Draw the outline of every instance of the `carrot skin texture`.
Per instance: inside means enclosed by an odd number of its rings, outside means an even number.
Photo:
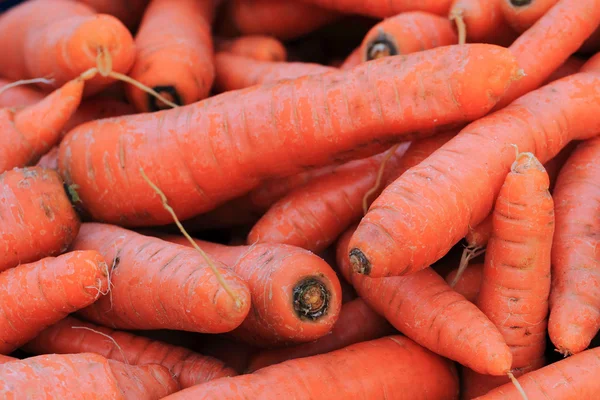
[[[41,331],[75,311],[91,304],[104,292],[108,290],[108,268],[101,255],[94,251],[79,251],[65,254],[55,258],[46,258],[30,264],[23,264],[0,274],[0,297],[2,301],[3,317],[0,321],[0,354],[8,354],[37,335]]]
[[[479,292],[483,275],[483,264],[472,264],[474,265],[469,265],[453,288],[456,292],[464,296],[469,302],[475,303]],[[458,269],[455,269],[446,276],[445,280],[449,284],[453,281]]]
[[[500,0],[499,4],[504,18],[513,29],[518,32],[524,32],[532,26],[558,2],[558,0],[534,0],[525,6],[516,6],[511,3],[511,0]]]
[[[489,110],[517,73],[515,61],[508,50],[497,46],[474,44],[461,46],[448,46],[400,57],[389,57],[361,65],[350,71],[335,72],[225,93],[195,104],[154,114],[119,117],[86,124],[71,131],[60,144],[59,167],[68,183],[75,183],[83,205],[95,220],[118,223],[123,226],[145,226],[171,223],[172,218],[138,171],[143,167],[151,180],[163,190],[180,219],[185,219],[209,210],[221,203],[253,189],[264,179],[289,175],[324,164],[373,155],[367,145],[396,142],[429,135],[479,117]],[[173,172],[158,173],[152,166],[169,159]],[[186,129],[170,130],[184,125]]]
[[[195,353],[186,348],[175,346],[129,333],[117,331],[78,320],[72,317],[67,317],[39,333],[34,339],[23,346],[23,350],[36,354],[50,354],[95,353],[107,358],[131,365],[159,364],[167,368],[178,381],[181,387],[185,388],[218,378],[238,375],[235,371],[227,367],[219,360]],[[114,339],[117,345],[110,340],[94,331],[100,332]]]
[[[136,52],[135,62],[129,74],[132,78],[161,93],[170,96],[175,104],[182,105],[196,102],[207,97],[214,79],[213,50],[211,31],[214,5],[212,1],[182,0],[175,1],[167,0],[151,0],[146,10],[135,38]],[[129,84],[125,89],[129,100],[139,112],[155,111],[169,107],[152,96]]]
[[[476,306],[454,291],[449,286],[436,272],[428,268],[406,276],[374,279],[354,273],[347,259],[347,250],[354,228],[351,228],[340,237],[337,246],[338,267],[343,275],[354,287],[361,298],[375,311],[383,316],[398,330],[421,345],[445,357],[452,359],[481,373],[493,375],[502,375],[509,371],[512,361],[512,355],[501,334],[493,324]],[[479,340],[483,336],[485,341]]]
[[[337,0],[301,0],[304,2],[317,5],[329,9],[350,14],[358,14],[378,18],[384,18],[411,11],[421,11],[439,15],[446,15],[453,0],[426,0],[417,2],[405,0],[399,0],[385,1],[379,0],[366,2],[358,0],[347,0],[343,1]]]
[[[94,249],[101,253],[112,268],[111,279],[112,287],[110,295],[101,297],[96,303],[79,312],[85,319],[109,327],[123,329],[169,329],[209,333],[220,333],[232,330],[242,323],[250,308],[250,293],[245,283],[233,272],[216,262],[215,265],[241,303],[241,308],[237,308],[233,299],[225,292],[208,266],[196,251],[151,237],[147,237],[119,227],[94,223],[87,223],[82,225],[79,235],[72,245],[72,249]]]
[[[275,62],[284,62],[287,58],[287,52],[283,43],[273,37],[264,35],[249,35],[231,39],[219,39],[216,43],[216,52],[224,52],[260,61]]]
[[[97,12],[111,15],[117,18],[126,26],[130,29],[136,28],[142,18],[144,10],[150,0],[129,0],[125,1],[117,0],[76,0],[86,4],[95,9]]]
[[[339,68],[342,70],[348,70],[352,69],[361,63],[362,63],[362,46],[359,46],[353,50],[347,57]]]
[[[477,226],[488,215],[514,158],[514,143],[521,152],[531,152],[543,163],[554,157],[569,141],[589,138],[600,130],[600,115],[593,110],[600,105],[600,78],[591,74],[579,73],[559,80],[529,93],[502,110],[482,118],[466,127],[455,137],[419,165],[411,169],[384,190],[363,219],[350,244],[350,250],[358,249],[369,263],[358,260],[361,264],[370,266],[369,276],[376,277],[407,274],[426,267],[439,259],[468,232],[469,226]],[[464,191],[476,181],[482,190]],[[419,229],[419,235],[415,235],[415,229]],[[551,109],[546,105],[555,104]]]
[[[552,252],[552,291],[550,301],[549,335],[554,345],[564,354],[572,354],[580,352],[587,348],[600,327],[600,261],[599,241],[600,223],[596,217],[599,211],[598,202],[600,191],[597,186],[598,177],[600,173],[600,140],[596,138],[580,143],[560,172],[554,192],[556,219],[556,228]]]
[[[0,175],[0,218],[3,222],[0,226],[0,272],[16,266],[20,264],[33,262],[45,257],[57,255],[65,251],[79,231],[80,222],[64,190],[62,180],[56,172],[35,167],[20,169],[14,169]]]
[[[462,17],[466,26],[466,37],[469,42],[485,42],[497,35],[499,30],[501,31],[506,30],[500,3],[504,0],[454,0],[450,9],[449,16],[457,15]]]
[[[340,313],[340,317],[329,334],[313,342],[280,349],[264,350],[251,357],[246,373],[251,373],[259,369],[293,359],[327,353],[353,344],[376,339],[393,332],[393,329],[385,319],[375,312],[361,299],[355,299],[343,305]]]
[[[238,377],[221,379],[181,391],[166,398],[166,400],[195,399],[208,399],[281,398],[285,397],[315,399],[341,398],[345,399],[384,398],[392,392],[395,399],[425,399],[433,398],[442,400],[458,398],[458,386],[456,370],[450,362],[417,345],[409,339],[401,336],[390,336],[379,339],[355,344],[330,353],[292,360],[279,364],[264,368],[251,374]],[[358,374],[352,379],[342,379],[359,370],[366,370],[369,374]],[[331,378],[326,383],[322,381],[324,375]]]
[[[112,360],[108,360],[99,355],[90,353],[59,355],[58,354],[44,355],[5,363],[0,365],[0,395],[4,398],[14,398],[15,394],[26,394],[34,398],[71,398],[75,393],[82,398],[136,400],[157,400],[179,390],[179,386],[165,367],[158,365],[132,366]],[[72,378],[65,379],[66,375]]]

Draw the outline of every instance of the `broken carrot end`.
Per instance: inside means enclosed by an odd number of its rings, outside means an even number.
[[[322,317],[327,314],[329,304],[330,294],[325,285],[320,280],[313,278],[308,278],[299,282],[293,289],[293,299],[294,309],[297,315],[302,319],[306,319],[314,321]]]
[[[361,250],[357,248],[353,248],[349,253],[350,261],[354,272],[364,275],[369,275],[371,271],[371,264],[370,262]]]

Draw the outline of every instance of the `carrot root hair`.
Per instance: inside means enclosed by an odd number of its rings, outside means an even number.
[[[511,371],[510,370],[507,374],[509,378],[516,388],[517,390],[520,394],[523,399],[524,400],[529,400],[527,395],[517,379],[515,377]]]
[[[466,270],[468,266],[470,261],[485,252],[485,248],[478,246],[472,245],[468,245],[463,251],[457,272],[454,278],[450,284],[450,287],[454,288]]]
[[[121,354],[124,363],[129,365],[128,359],[126,357],[124,352],[121,347],[112,336],[109,335],[89,327],[81,326],[73,326],[70,328],[75,329],[81,329],[88,330],[92,332],[102,336],[106,338],[114,344]]]
[[[467,32],[466,25],[463,17],[463,13],[461,9],[454,9],[450,12],[449,19],[455,23],[457,29],[458,37],[458,44],[466,44]]]
[[[50,78],[34,78],[30,79],[24,79],[15,81],[5,85],[0,88],[0,94],[1,94],[7,90],[19,86],[30,84],[42,83],[47,84],[51,84],[55,81],[54,80]]]
[[[368,210],[368,201],[371,196],[380,188],[382,182],[383,174],[385,170],[385,167],[390,158],[394,155],[400,144],[398,143],[389,149],[381,163],[377,174],[376,181],[373,187],[368,190],[365,194],[363,198],[362,204],[363,210],[363,214],[366,214]]]
[[[235,295],[212,261],[208,256],[195,242],[182,225],[172,207],[168,203],[166,196],[160,188],[150,180],[142,168],[140,168],[140,172],[143,178],[153,190],[157,193],[161,200],[164,208],[169,212],[180,231],[186,238],[194,248],[195,250],[199,252],[205,261],[209,266],[216,277],[220,284],[230,297],[235,301],[236,307],[241,308],[242,306],[240,299]]]

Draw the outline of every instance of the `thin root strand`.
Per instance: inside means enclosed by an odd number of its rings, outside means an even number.
[[[524,390],[517,379],[515,377],[511,371],[510,370],[507,374],[512,383],[513,383],[523,399],[524,400],[528,400],[528,398]]]
[[[12,88],[19,86],[30,84],[42,83],[45,84],[51,84],[55,81],[53,79],[43,78],[34,78],[30,79],[27,79],[19,80],[9,83],[5,85],[0,88],[0,94]]]
[[[368,211],[368,201],[371,196],[380,188],[382,182],[383,174],[384,173],[386,164],[395,153],[399,147],[399,143],[389,149],[381,163],[379,168],[374,186],[369,189],[365,194],[363,198],[362,204],[363,210],[363,214],[366,214]]]

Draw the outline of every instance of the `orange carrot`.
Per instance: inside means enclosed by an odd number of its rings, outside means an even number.
[[[93,249],[99,251],[112,267],[110,295],[101,297],[97,302],[78,313],[86,319],[112,328],[129,329],[165,329],[217,333],[230,331],[241,324],[250,309],[250,294],[246,285],[236,274],[217,263],[217,269],[240,302],[240,308],[220,284],[202,257],[194,250],[113,226],[94,223],[82,224],[79,235],[72,245],[72,249]]]
[[[101,54],[110,56],[112,63],[112,71],[126,73],[132,65],[134,58],[134,44],[130,33],[122,23],[112,16],[97,13],[89,7],[76,1],[60,0],[31,0],[14,7],[0,16],[0,52],[4,55],[0,60],[0,69],[5,78],[13,80],[42,77],[52,77],[53,85],[57,88],[97,65],[97,57]],[[85,95],[97,92],[113,81],[98,75],[86,84]]]
[[[600,53],[597,53],[597,54],[588,59],[585,64],[581,67],[580,72],[589,72],[593,73],[596,72],[600,72]]]
[[[402,13],[390,18],[388,18],[377,24],[367,33],[361,45],[361,54],[362,62],[392,55],[406,54],[458,43],[458,39],[451,23],[447,18],[420,11]]]
[[[483,264],[473,264],[466,270],[452,287],[458,293],[462,295],[471,302],[475,303],[480,290],[481,283],[483,272]],[[459,269],[454,269],[447,275],[445,279],[448,284],[453,283]]]
[[[4,355],[0,355],[0,364],[3,364],[7,362],[19,360],[16,358]]]
[[[59,354],[82,353],[94,353],[110,359],[134,365],[159,364],[167,368],[178,381],[182,388],[188,387],[222,377],[238,375],[235,371],[227,367],[220,361],[211,357],[203,356],[183,347],[175,346],[125,332],[116,331],[78,320],[72,317],[67,317],[38,334],[34,339],[23,346],[24,351],[35,354],[42,354],[55,353]]]
[[[216,72],[215,87],[221,91],[227,91],[241,89],[263,83],[276,82],[280,80],[298,78],[304,76],[315,75],[333,71],[337,69],[319,64],[296,62],[280,62],[260,61],[224,52],[216,54],[215,59],[215,68]]]
[[[202,399],[214,399],[219,398],[234,399],[296,398],[309,399],[382,399],[392,395],[398,399],[456,399],[458,395],[458,381],[455,368],[450,362],[417,345],[409,339],[401,336],[389,336],[384,338],[360,343],[329,353],[286,361],[280,364],[270,366],[250,374],[232,378],[224,378],[186,389],[165,398],[165,400]]]
[[[358,271],[376,277],[406,274],[425,268],[446,254],[450,248],[468,233],[468,229],[481,223],[490,212],[493,202],[514,159],[514,144],[523,152],[533,152],[542,163],[548,161],[572,140],[590,138],[600,131],[600,114],[593,111],[595,105],[600,106],[600,78],[592,74],[579,73],[554,82],[527,94],[503,109],[471,124],[422,163],[408,171],[384,190],[363,219],[350,244],[352,261]]]
[[[36,262],[22,265],[0,273],[0,296],[3,313],[0,319],[0,354],[7,354],[32,339],[42,330],[64,318],[70,313],[92,304],[102,294],[108,292],[108,268],[101,255],[94,251],[79,251],[65,254],[55,258],[45,258]]]
[[[501,9],[501,2],[505,0],[454,0],[449,13],[449,19],[455,21],[459,38],[459,43],[465,43],[467,40],[471,42],[488,42],[498,37],[507,37],[512,36],[509,28],[504,19]]]
[[[524,32],[532,26],[556,4],[559,0],[501,0],[499,3],[503,16],[513,29],[518,32]]]
[[[24,85],[11,87],[10,89],[3,90],[4,86],[12,84],[11,81],[0,78],[0,91],[4,90],[0,94],[0,108],[11,107],[19,107],[34,104],[44,99],[45,95],[44,93],[29,86]]]
[[[146,9],[135,40],[136,50],[135,63],[129,74],[132,78],[151,88],[177,105],[189,104],[207,97],[214,78],[214,67],[212,61],[213,48],[211,30],[215,2],[192,0],[152,0]],[[140,90],[129,84],[126,88],[127,97],[139,112],[155,111],[169,107],[154,96]]]
[[[345,70],[347,70],[352,69],[358,65],[362,62],[362,46],[359,46],[352,51],[344,61],[340,67],[340,69]]]
[[[215,44],[217,52],[224,52],[253,59],[259,61],[282,62],[287,60],[287,54],[285,46],[278,40],[272,36],[260,35],[249,35],[231,39],[226,39],[222,38],[217,40]]]
[[[142,17],[145,8],[150,0],[129,0],[125,1],[119,0],[76,0],[86,4],[95,9],[97,12],[111,15],[117,18],[126,26],[131,29],[136,28]]]
[[[132,366],[105,358],[92,352],[79,354],[58,355],[58,354],[45,355],[0,364],[0,397],[8,399],[23,397],[41,399],[65,399],[74,397],[90,399],[157,400],[179,390],[179,386],[164,366],[156,365]]]
[[[512,355],[500,332],[476,306],[451,289],[441,277],[429,267],[407,276],[372,279],[353,272],[347,257],[348,244],[355,228],[351,228],[340,237],[337,247],[338,265],[343,275],[355,288],[360,297],[376,312],[382,315],[398,330],[421,345],[443,356],[454,360],[479,372],[492,375],[504,375],[510,370]]]
[[[179,218],[183,220],[209,210],[256,187],[265,179],[289,175],[329,163],[372,155],[385,144],[426,136],[480,117],[488,111],[518,73],[514,59],[508,50],[494,45],[472,44],[460,46],[448,46],[400,57],[390,57],[361,65],[350,71],[339,71],[226,93],[180,109],[166,110],[158,114],[117,117],[83,125],[70,132],[60,144],[59,169],[69,184],[77,184],[82,204],[96,220],[119,223],[124,226],[144,226],[170,223],[172,218],[138,171],[144,167],[152,181],[162,188]],[[159,162],[177,173],[161,173],[153,167]]]
[[[335,324],[331,333],[313,342],[280,349],[266,350],[258,353],[251,358],[247,372],[251,373],[259,369],[293,359],[327,353],[353,344],[376,339],[392,333],[393,329],[385,319],[370,309],[362,299],[356,299],[342,306],[339,320]]]
[[[0,174],[0,237],[2,238],[0,248],[0,272],[15,267],[20,264],[34,262],[44,257],[57,255],[65,251],[78,232],[80,223],[78,218],[63,187],[63,182],[56,172],[35,167],[20,169],[16,169]]]
[[[600,327],[599,252],[599,242],[600,222],[597,218],[599,207],[600,191],[596,183],[600,170],[598,164],[600,160],[600,140],[596,138],[581,143],[566,162],[559,175],[554,192],[556,219],[556,228],[552,252],[552,291],[550,301],[549,335],[554,345],[565,355],[577,353],[587,348]]]
[[[78,108],[66,124],[63,131],[67,132],[79,125],[88,122],[99,119],[134,114],[135,110],[131,104],[121,101],[109,98],[103,98],[97,96],[83,100]]]
[[[280,245],[261,244],[249,246],[228,246],[197,240],[197,244],[210,256],[226,265],[245,280],[250,288],[252,299],[252,308],[244,322],[231,334],[238,339],[254,345],[262,346],[275,345],[287,342],[305,342],[318,339],[330,332],[338,318],[341,307],[341,289],[335,272],[321,259],[308,251],[290,246]],[[189,246],[185,238],[180,236],[161,236],[164,240],[183,245]]]
[[[361,0],[301,0],[304,2],[314,4],[329,9],[351,14],[358,14],[378,18],[384,18],[411,11],[421,11],[439,15],[446,15],[453,0],[423,0],[418,2],[407,0],[375,0],[366,2]]]

